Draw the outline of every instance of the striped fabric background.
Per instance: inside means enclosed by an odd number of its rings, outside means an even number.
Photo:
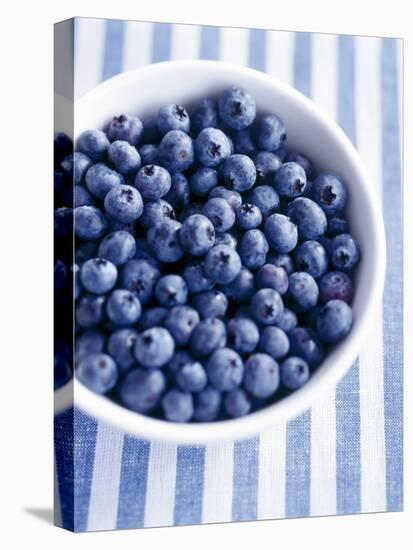
[[[56,417],[56,473],[58,496],[57,518],[65,527],[79,531],[356,513],[402,510],[403,504],[402,421],[402,236],[401,213],[401,40],[392,39],[134,22],[77,18],[75,26],[75,96],[80,96],[104,80],[120,72],[163,60],[196,58],[217,59],[265,71],[294,86],[309,97],[342,127],[359,151],[382,199],[388,251],[386,286],[381,310],[357,361],[344,379],[305,414],[285,424],[280,424],[250,440],[189,447],[141,441],[86,416],[79,410],[70,410]],[[63,434],[69,436],[74,428],[76,446],[65,445]],[[74,463],[74,485],[70,480]]]

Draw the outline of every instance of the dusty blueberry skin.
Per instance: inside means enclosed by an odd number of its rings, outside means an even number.
[[[218,185],[218,175],[217,171],[213,168],[201,166],[190,176],[189,183],[191,192],[195,195],[199,197],[206,197],[213,188]]]
[[[136,250],[136,245],[135,240],[129,232],[125,231],[116,231],[106,235],[100,243],[98,250],[98,254],[100,258],[103,258],[111,262],[116,266],[123,265],[134,257]]]
[[[317,284],[314,278],[306,272],[294,272],[289,277],[289,286],[287,294],[287,303],[291,309],[292,309],[297,313],[303,313],[315,307],[318,301],[319,292]]]
[[[303,327],[296,327],[289,332],[288,336],[290,343],[290,354],[294,356],[300,357],[305,360],[310,367],[315,367],[319,365],[324,358],[325,352],[322,344],[313,330]]]
[[[119,280],[121,287],[135,293],[143,306],[149,303],[152,299],[155,285],[160,276],[159,270],[147,260],[143,259],[138,260],[134,259],[126,263],[122,268],[120,273]]]
[[[162,199],[157,199],[159,200],[146,202],[143,208],[143,212],[140,219],[140,223],[146,230],[153,226],[161,222],[171,220],[175,220],[176,216],[175,212],[173,208],[167,201]]]
[[[308,380],[310,376],[310,371],[307,363],[302,358],[291,356],[282,362],[280,366],[280,375],[282,384],[289,390],[294,391],[303,386]]]
[[[75,318],[77,322],[82,328],[87,329],[96,327],[104,321],[105,315],[104,305],[106,300],[106,297],[102,295],[97,295],[89,294],[81,297],[76,306]]]
[[[338,342],[344,338],[350,332],[353,320],[351,307],[347,303],[341,300],[335,299],[329,301],[322,307],[318,313],[316,323],[316,328],[318,336],[323,342],[333,344]]]
[[[262,330],[259,341],[258,348],[259,351],[268,355],[277,360],[283,358],[288,354],[290,347],[289,339],[285,331],[277,326],[267,326]]]
[[[230,283],[220,286],[221,291],[225,294],[230,301],[237,304],[248,302],[256,291],[256,288],[254,275],[251,271],[244,267],[242,267],[240,273]]]
[[[125,141],[118,140],[110,144],[107,151],[108,159],[116,171],[124,176],[129,176],[135,174],[141,165],[141,158],[136,148]]]
[[[75,185],[79,185],[83,183],[85,179],[86,171],[91,167],[92,163],[92,159],[83,153],[78,151],[69,155],[63,159],[61,163],[61,167],[71,181],[73,181]]]
[[[134,354],[138,363],[148,368],[159,368],[165,365],[173,356],[175,348],[175,344],[173,339],[168,330],[162,327],[153,327],[140,333],[134,347]]]
[[[124,289],[115,289],[108,297],[106,304],[106,310],[109,320],[112,321],[113,325],[119,327],[124,327],[133,325],[139,319],[142,310],[140,302],[138,298],[134,293]]]
[[[348,233],[349,229],[348,221],[341,215],[338,214],[328,218],[327,227],[327,234],[332,237],[344,233]]]
[[[204,256],[214,244],[215,238],[215,231],[213,223],[206,216],[199,214],[195,214],[188,217],[183,223],[180,232],[180,241],[183,249],[190,254],[194,256]]]
[[[236,223],[241,230],[246,231],[259,227],[261,223],[262,219],[262,213],[258,207],[250,203],[244,203],[235,209],[235,213]]]
[[[273,289],[261,289],[256,292],[252,298],[250,306],[251,313],[255,319],[255,320],[264,325],[269,325],[276,324],[283,310],[283,303],[280,294]]]
[[[194,329],[199,322],[200,318],[197,310],[192,307],[185,305],[181,306],[176,306],[170,309],[162,321],[164,326],[168,329],[174,339],[177,346],[186,346],[190,339],[192,333]]]
[[[210,98],[205,98],[199,102],[191,112],[191,126],[194,133],[197,134],[201,131],[206,128],[212,127],[216,127],[218,123],[217,103],[214,99]]]
[[[256,349],[259,339],[259,332],[256,324],[252,320],[245,318],[233,318],[227,322],[227,345],[236,351],[241,355],[251,353]]]
[[[288,279],[288,275],[284,268],[280,267],[270,264],[264,264],[258,271],[256,275],[256,284],[258,288],[272,288],[278,292],[282,295],[287,292],[289,283]]]
[[[341,234],[332,239],[329,249],[329,256],[332,266],[337,270],[346,272],[350,272],[355,268],[359,261],[360,257],[359,247],[350,234]]]
[[[109,261],[102,258],[94,258],[86,261],[82,266],[80,270],[80,279],[83,287],[88,291],[97,294],[104,294],[110,291],[115,285],[117,278],[117,267]]]
[[[178,104],[172,104],[161,107],[158,112],[157,121],[157,125],[159,132],[163,135],[172,130],[179,130],[186,133],[189,133],[191,125],[188,113],[184,107]]]
[[[305,171],[298,163],[292,162],[288,162],[281,165],[275,175],[274,181],[274,185],[279,195],[288,199],[293,199],[299,197],[304,191],[307,183],[307,179]]]
[[[90,354],[81,358],[76,367],[76,376],[86,387],[98,394],[105,394],[115,386],[118,378],[118,369],[116,364],[112,358],[106,354],[101,353],[97,354]]]
[[[271,248],[276,252],[284,254],[292,251],[296,247],[298,239],[298,230],[296,225],[289,217],[282,214],[276,213],[272,214],[266,219],[264,227],[264,232]]]
[[[82,185],[75,185],[73,191],[73,195],[74,207],[87,206],[96,206],[96,201],[92,194],[88,190],[87,188]]]
[[[94,161],[97,162],[104,159],[110,144],[109,140],[104,132],[99,130],[85,130],[79,137],[77,141],[77,146],[78,150],[85,154]]]
[[[158,146],[152,143],[148,143],[143,145],[139,148],[139,153],[141,164],[141,166],[150,165],[156,165],[158,162]]]
[[[313,167],[310,159],[306,156],[298,152],[289,151],[285,158],[286,162],[293,162],[299,164],[304,170],[308,179],[311,177],[313,172]]]
[[[182,423],[187,422],[192,418],[194,410],[193,399],[191,393],[182,391],[175,388],[168,391],[162,400],[162,407],[166,419],[175,422]]]
[[[268,185],[260,185],[255,187],[247,194],[247,198],[248,202],[253,204],[257,206],[260,210],[264,218],[268,217],[279,210],[280,202],[280,198],[278,194],[274,188]]]
[[[155,289],[155,297],[160,305],[166,307],[172,307],[185,304],[188,297],[188,289],[185,280],[181,276],[174,274],[168,274],[161,277],[156,284]]]
[[[190,349],[195,358],[207,358],[213,351],[225,346],[226,342],[226,329],[224,323],[220,320],[216,318],[208,318],[200,321],[193,331],[190,338]]]
[[[220,165],[224,160],[230,156],[231,152],[231,145],[226,135],[220,130],[216,128],[205,128],[200,132],[195,141],[195,152],[199,162],[204,166],[214,168]]]
[[[258,229],[252,229],[245,232],[239,244],[239,254],[243,265],[249,269],[254,270],[259,269],[265,262],[269,247],[266,237],[262,231]]]
[[[108,353],[115,361],[121,371],[126,371],[134,365],[136,361],[132,351],[139,333],[134,328],[123,328],[112,332],[107,342],[107,347]]]
[[[202,209],[202,213],[211,221],[214,227],[215,231],[222,233],[230,229],[234,225],[235,219],[235,214],[233,209],[226,200],[218,197],[207,200]]]
[[[142,331],[157,326],[162,326],[164,323],[170,311],[166,308],[158,306],[150,308],[143,311],[141,316],[138,321],[137,325],[138,329]],[[171,311],[174,309],[173,307]]]
[[[244,374],[244,367],[243,362],[239,354],[232,349],[227,347],[223,347],[218,349],[211,355],[206,364],[206,368],[211,385],[216,389],[220,391],[231,391],[236,389],[241,384]]]
[[[209,386],[194,395],[194,412],[193,417],[195,421],[202,422],[210,422],[215,420],[218,416],[221,405],[221,393],[213,388]]]
[[[281,167],[282,163],[278,157],[274,153],[267,151],[258,151],[252,158],[254,162],[256,168],[257,178],[256,180],[259,185],[265,184],[268,185],[273,185],[276,172]]]
[[[137,189],[129,185],[122,185],[111,189],[106,195],[104,201],[104,207],[106,212],[113,218],[119,222],[128,224],[135,221],[142,215],[143,209],[143,201],[141,195]]]
[[[171,186],[171,177],[168,171],[163,167],[155,165],[144,165],[138,172],[135,178],[134,184],[144,198],[151,201],[155,201],[165,196],[168,192]]]
[[[246,392],[242,389],[238,389],[227,393],[224,399],[224,407],[227,414],[231,417],[235,418],[244,416],[250,412],[252,406],[251,401]]]
[[[183,256],[184,252],[181,245],[179,235],[181,225],[179,222],[172,220],[165,221],[150,228],[147,234],[147,239],[157,259],[165,263],[172,263],[178,261]]]
[[[251,125],[255,118],[256,114],[256,107],[255,102],[251,95],[244,89],[233,86],[225,91],[218,100],[218,106],[219,114],[224,123],[234,130],[242,130]]]
[[[237,131],[231,131],[231,137],[233,144],[234,153],[246,155],[250,157],[256,152],[256,148],[249,128]]]
[[[323,210],[312,200],[304,197],[300,197],[293,200],[288,206],[287,211],[288,215],[294,224],[297,226],[299,238],[303,240],[317,240],[325,234],[327,227],[327,219]]]
[[[209,250],[205,258],[203,266],[204,272],[207,278],[219,284],[227,284],[234,280],[241,270],[241,261],[240,257],[236,251],[227,245],[217,245]]]
[[[277,321],[277,326],[287,333],[297,326],[298,322],[297,314],[290,309],[285,307],[282,313]]]
[[[143,413],[148,413],[154,409],[159,403],[166,389],[167,384],[165,374],[160,370],[150,370],[142,368],[136,368],[129,372],[124,379],[121,384],[119,393],[122,404],[126,407],[136,412]]]
[[[187,284],[190,293],[195,294],[213,288],[215,283],[206,276],[203,269],[203,264],[201,260],[190,263],[186,266],[183,272],[183,276]]]
[[[87,171],[85,177],[86,186],[93,195],[99,199],[104,199],[106,195],[112,188],[117,187],[124,183],[124,179],[122,175],[110,168],[105,163],[99,163],[91,166]]]
[[[75,358],[77,362],[83,357],[90,354],[98,354],[104,352],[105,347],[107,339],[105,335],[102,331],[94,329],[85,330],[81,335],[76,338],[75,345]],[[109,352],[110,356],[112,354]]]
[[[252,188],[256,180],[256,169],[254,163],[248,156],[240,154],[236,154],[231,156],[224,162],[222,174],[227,188],[232,189],[241,193],[247,191]]]
[[[347,201],[347,192],[344,183],[340,177],[332,174],[321,174],[313,181],[312,192],[312,199],[324,210],[327,215],[331,216],[336,214],[345,208]]]
[[[187,363],[180,368],[176,374],[176,382],[180,389],[187,392],[194,393],[202,391],[206,387],[208,380],[207,375],[204,368],[200,362],[195,361]]]
[[[259,149],[266,151],[273,152],[277,151],[286,138],[286,130],[283,122],[277,115],[269,114],[260,118],[254,128],[255,140]]]
[[[139,144],[143,131],[143,125],[141,120],[137,117],[131,116],[127,114],[121,114],[121,115],[114,117],[109,124],[106,132],[108,137],[111,142],[119,140],[126,141],[135,146]]]
[[[297,271],[304,271],[308,273],[316,279],[320,278],[327,271],[328,265],[328,258],[325,249],[319,242],[310,240],[298,245],[294,251],[294,260]]]
[[[217,233],[215,234],[215,238],[214,245],[225,245],[237,250],[238,242],[236,238],[235,238],[233,234],[226,232],[222,233]]]
[[[345,301],[347,303],[351,303],[353,296],[353,286],[350,277],[346,273],[338,271],[330,271],[322,276],[319,282],[320,302],[325,303],[331,300],[338,299]]]
[[[228,307],[228,300],[225,294],[217,289],[213,289],[202,292],[195,295],[192,300],[192,305],[197,311],[202,319],[220,317],[224,317]]]
[[[190,204],[191,198],[191,192],[188,180],[183,174],[179,173],[175,173],[171,175],[171,186],[168,192],[165,197],[166,201],[170,203],[173,208],[182,208],[186,207]]]
[[[245,364],[245,369],[244,386],[253,397],[261,399],[265,399],[271,396],[277,391],[280,382],[279,365],[270,355],[263,353],[256,353],[249,357]]]
[[[182,172],[188,169],[194,163],[194,145],[192,139],[185,133],[179,130],[172,130],[166,133],[159,145],[158,151],[159,159],[164,167],[171,172]]]

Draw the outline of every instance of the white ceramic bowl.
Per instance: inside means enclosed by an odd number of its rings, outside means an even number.
[[[74,398],[76,405],[95,417],[113,424],[127,432],[143,438],[173,441],[180,444],[204,443],[212,440],[239,439],[251,436],[276,423],[295,417],[306,410],[330,388],[334,386],[350,367],[359,351],[382,294],[385,270],[385,241],[383,224],[376,194],[356,151],[341,129],[317,109],[313,103],[296,90],[263,73],[243,67],[208,61],[184,61],[155,64],[124,73],[105,82],[81,98],[75,105],[75,137],[87,128],[104,128],[113,116],[126,112],[144,118],[165,104],[178,102],[186,106],[206,96],[215,96],[231,85],[241,86],[248,90],[256,100],[258,111],[276,113],[284,119],[288,136],[287,145],[309,156],[318,170],[331,171],[343,177],[349,189],[348,215],[352,232],[360,244],[362,257],[356,276],[353,306],[354,325],[349,336],[332,351],[304,387],[269,407],[241,418],[205,424],[175,424],[147,417],[128,410],[90,391],[75,380],[74,385]]]

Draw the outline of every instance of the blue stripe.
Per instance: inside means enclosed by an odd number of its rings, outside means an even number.
[[[57,476],[58,489],[60,501],[62,527],[69,530],[74,531],[74,494],[73,490],[74,474],[73,447],[74,442],[73,425],[73,408],[54,417],[54,447]]]
[[[249,521],[257,519],[257,505],[258,483],[259,459],[259,437],[234,443],[233,484],[232,513],[232,521]]]
[[[383,211],[386,231],[387,251],[387,268],[383,302],[384,378],[385,431],[387,504],[388,511],[397,511],[403,509],[403,326],[403,239],[401,189],[401,153],[399,119],[399,104],[397,62],[397,41],[393,39],[383,39],[381,55],[382,124],[382,137],[383,203],[385,207]]]
[[[265,30],[257,29],[251,29],[249,32],[249,65],[253,68],[258,70],[265,71],[266,67],[266,42],[267,36]]]
[[[125,435],[123,444],[118,506],[117,521],[117,529],[121,529],[143,527],[146,495],[148,464],[149,457],[150,443]]]
[[[82,531],[86,531],[89,507],[91,486],[92,481],[97,429],[98,423],[77,409],[75,409],[73,417],[74,433],[75,444],[74,447],[74,530],[78,532]]]
[[[297,32],[295,35],[294,60],[294,86],[300,91],[310,98],[311,92],[311,33]]]
[[[109,78],[121,72],[122,68],[122,62],[124,39],[124,22],[117,20],[106,20],[105,44],[102,74],[102,80]]]
[[[354,37],[350,36],[338,36],[338,61],[339,65],[338,82],[339,97],[338,98],[338,123],[354,145],[356,142],[356,131],[355,116],[354,99],[355,87],[354,83],[355,79],[354,58]]]
[[[202,511],[202,501],[204,482],[205,447],[201,446],[197,447],[179,446],[177,452],[176,479],[174,514],[174,525],[191,525],[201,523]]]
[[[307,411],[306,413],[287,423],[286,440],[286,500],[285,504],[286,512],[286,517],[301,517],[310,515],[310,484],[311,462],[311,412]]]
[[[172,25],[165,23],[154,23],[153,44],[152,63],[155,63],[169,60],[170,56]]]
[[[201,26],[201,34],[200,57],[202,59],[206,59],[217,60],[219,56],[219,46],[220,42],[219,27],[205,26]]]

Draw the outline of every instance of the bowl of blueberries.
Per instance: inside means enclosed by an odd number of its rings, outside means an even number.
[[[74,403],[84,411],[139,437],[192,444],[215,440],[245,438],[304,412],[345,374],[356,357],[381,298],[385,269],[385,238],[377,197],[358,155],[345,134],[298,91],[257,70],[211,61],[185,61],[154,64],[113,77],[82,97],[75,106],[75,152],[61,160],[62,169],[74,179],[74,266],[75,322]]]

